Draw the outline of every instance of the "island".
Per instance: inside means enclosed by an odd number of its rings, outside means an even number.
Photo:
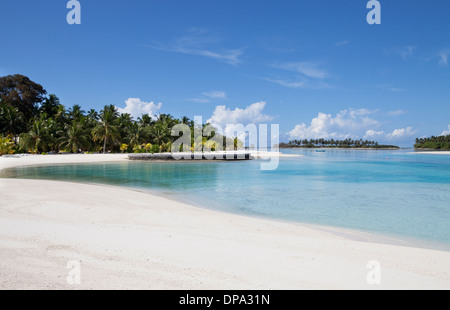
[[[444,135],[440,136],[434,136],[427,138],[417,138],[414,147],[417,150],[450,150],[450,135]]]
[[[393,145],[384,145],[374,141],[362,140],[364,139],[354,140],[349,138],[344,140],[324,139],[315,139],[293,140],[286,143],[280,143],[279,146],[280,149],[293,148],[341,148],[345,149],[349,148],[354,149],[378,149],[382,150],[391,149],[401,149],[397,146]]]

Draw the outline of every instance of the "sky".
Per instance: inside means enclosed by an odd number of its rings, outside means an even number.
[[[49,94],[56,94],[65,106],[81,105],[85,110],[93,109],[101,110],[104,105],[114,104],[123,112],[137,117],[142,113],[168,113],[176,117],[187,116],[192,119],[197,116],[220,125],[231,123],[279,124],[281,140],[321,138],[360,138],[404,146],[412,146],[415,138],[450,133],[450,68],[448,62],[450,51],[450,1],[381,0],[381,24],[369,25],[366,18],[369,11],[366,0],[315,1],[285,0],[281,1],[251,0],[161,0],[95,1],[81,0],[81,24],[67,24],[67,0],[27,1],[23,0],[7,1],[0,2],[0,27],[2,35],[0,54],[0,75],[23,74],[44,87]]]

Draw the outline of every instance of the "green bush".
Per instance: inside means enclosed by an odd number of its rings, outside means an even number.
[[[151,153],[160,153],[160,146],[155,144],[153,146],[152,144]]]
[[[0,156],[5,155],[11,154],[15,153],[15,146],[10,137],[1,137],[0,135]]]
[[[133,147],[133,153],[145,153],[145,149],[143,149],[141,145],[137,145]]]

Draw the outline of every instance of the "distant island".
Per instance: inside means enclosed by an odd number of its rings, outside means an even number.
[[[357,140],[347,139],[343,140],[339,140],[329,139],[331,140],[323,139],[312,139],[308,140],[306,139],[304,140],[293,140],[286,143],[280,143],[278,148],[341,148],[364,149],[399,149],[399,147],[394,145],[384,145],[374,141],[362,140],[364,139]]]
[[[447,136],[433,136],[429,138],[417,138],[415,143],[414,148],[418,150],[450,150],[450,135],[445,135]]]

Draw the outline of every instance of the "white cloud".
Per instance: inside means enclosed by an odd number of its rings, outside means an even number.
[[[448,129],[449,129],[448,131],[446,130],[442,132],[441,136],[443,136],[450,135],[450,129],[450,125],[448,125]]]
[[[447,66],[448,64],[448,57],[450,53],[450,50],[448,49],[446,50],[444,50],[439,53],[439,64],[443,66]]]
[[[232,110],[224,105],[218,106],[215,109],[211,117],[207,122],[213,125],[218,125],[225,128],[227,124],[241,124],[246,125],[252,123],[256,124],[269,121],[273,119],[273,117],[265,114],[263,112],[267,102],[261,101],[252,104],[243,109],[237,108]]]
[[[222,91],[211,91],[207,92],[204,92],[202,93],[203,97],[189,99],[189,101],[195,102],[198,103],[208,103],[214,100],[222,99],[226,99],[226,93]]]
[[[284,87],[295,88],[305,88],[307,87],[307,83],[304,81],[288,81],[280,79],[263,78],[263,80],[284,86]]]
[[[248,136],[248,132],[239,132],[235,126],[241,125],[245,127],[248,125],[253,124],[263,123],[273,120],[272,116],[264,114],[263,111],[266,105],[266,102],[262,101],[251,104],[244,109],[236,108],[232,110],[223,105],[216,107],[211,118],[206,122],[219,129],[219,131],[229,137],[236,137],[242,141],[247,141]]]
[[[324,89],[331,88],[329,84],[325,80],[331,75],[326,71],[319,67],[318,63],[308,62],[288,62],[290,63],[285,63],[270,65],[274,68],[290,71],[295,73],[295,75],[288,78],[272,77],[262,77],[261,79],[286,87],[300,89]]]
[[[367,130],[365,135],[364,138],[365,139],[374,139],[382,137],[384,135],[384,131]]]
[[[177,52],[186,54],[197,55],[215,59],[221,61],[225,62],[232,65],[236,65],[241,62],[239,58],[243,53],[241,49],[230,50],[213,51],[209,50],[189,49],[181,47],[175,47],[177,48],[167,49],[169,51]]]
[[[405,128],[400,129],[396,129],[391,133],[390,133],[385,136],[389,139],[400,139],[402,138],[411,136],[415,134],[417,132],[411,127],[407,127]]]
[[[380,110],[357,109],[348,109],[340,112],[334,116],[330,114],[320,113],[313,119],[309,125],[304,123],[298,124],[288,134],[290,140],[296,139],[300,140],[307,139],[336,139],[341,140],[350,138],[353,139],[363,139],[381,142],[396,141],[396,143],[401,143],[410,144],[414,134],[418,131],[410,127],[402,128],[391,131],[387,131],[380,128],[383,123],[373,118],[373,114],[378,113]],[[397,110],[392,114],[398,114],[400,110]],[[450,133],[450,124],[449,126],[449,135]]]
[[[124,107],[126,108],[118,108],[119,112],[122,114],[129,113],[132,117],[137,118],[139,117],[143,114],[148,114],[151,116],[155,115],[157,111],[161,108],[162,104],[162,103],[155,104],[154,102],[145,102],[138,98],[130,98],[125,101],[126,106]]]
[[[172,52],[192,55],[196,55],[214,59],[233,65],[236,65],[241,62],[240,58],[243,53],[243,49],[226,49],[218,46],[221,40],[218,36],[210,34],[207,29],[197,28],[192,28],[187,30],[187,35],[178,38],[167,44],[156,42],[151,48]]]
[[[305,79],[299,80],[286,80],[280,79],[264,78],[260,78],[266,81],[280,85],[285,87],[297,89],[328,89],[333,87],[329,85],[329,84],[323,81],[309,81]]]
[[[337,139],[356,138],[358,133],[362,130],[367,130],[368,127],[378,126],[379,122],[367,116],[375,112],[367,109],[357,109],[359,110],[350,109],[339,112],[334,118],[331,114],[319,113],[317,117],[312,120],[309,126],[304,123],[295,126],[293,130],[289,132],[290,139],[306,139],[329,138]]]
[[[414,46],[407,46],[405,47],[399,51],[399,53],[403,59],[407,59],[410,56],[412,56],[413,52],[416,47]]]
[[[317,64],[310,62],[295,62],[291,63],[286,63],[273,65],[273,67],[280,69],[282,69],[299,73],[309,78],[319,79],[323,79],[328,77],[329,75],[326,71],[319,68]]]
[[[413,56],[414,50],[418,49],[417,48],[416,46],[406,46],[402,47],[398,47],[394,48],[384,49],[384,53],[388,55],[398,55],[405,61],[409,59]]]
[[[226,99],[226,93],[222,91],[211,91],[207,92],[203,92],[203,96],[208,97],[214,99]]]
[[[387,53],[392,54],[396,54],[400,55],[403,60],[406,60],[412,56],[414,51],[417,48],[414,46],[404,46],[406,47],[396,48],[395,48],[387,50]]]
[[[387,115],[390,116],[397,116],[402,115],[407,113],[407,111],[401,110],[393,110],[395,111],[391,111],[387,112]]]

